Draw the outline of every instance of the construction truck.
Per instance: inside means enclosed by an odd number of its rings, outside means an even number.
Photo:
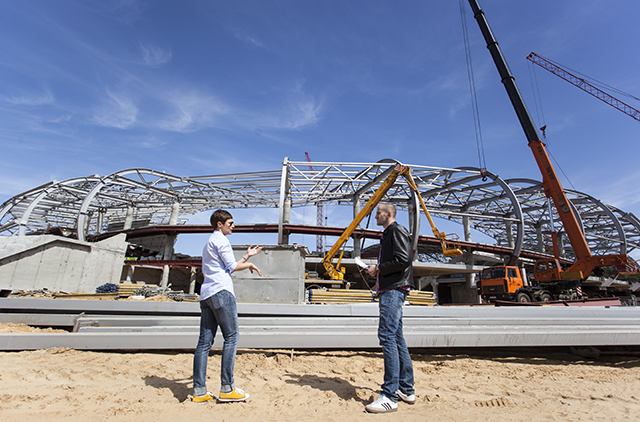
[[[481,272],[477,282],[482,298],[486,301],[500,300],[524,302],[539,301],[550,301],[552,298],[551,294],[541,288],[535,288],[529,283],[524,269],[514,266],[501,265],[486,268]]]
[[[562,267],[558,259],[557,242],[554,242],[555,259],[546,259],[538,261],[535,266],[532,285],[527,285],[527,279],[514,264],[518,257],[514,257],[505,265],[484,269],[480,283],[480,292],[483,297],[491,297],[500,295],[504,298],[521,301],[561,299],[566,298],[581,298],[591,286],[588,282],[590,277],[603,271],[603,267],[615,267],[618,273],[622,275],[638,274],[638,265],[625,254],[593,255],[588,245],[580,224],[557,176],[544,144],[540,139],[537,130],[521,97],[514,78],[490,29],[485,17],[476,0],[469,0],[477,21],[505,88],[523,129],[542,175],[544,191],[547,198],[551,198],[559,215],[577,260],[567,268]]]
[[[479,275],[477,284],[482,299],[488,302],[497,300],[523,302],[532,302],[536,301],[545,302],[553,300],[577,300],[585,297],[604,297],[616,295],[613,288],[601,288],[601,282],[593,278],[591,283],[587,280],[574,279],[558,280],[554,278],[548,277],[550,272],[560,271],[564,275],[567,271],[562,271],[560,261],[552,259],[548,260],[538,260],[534,266],[533,277],[529,279],[524,268],[507,265],[498,265],[485,268]]]
[[[399,176],[404,177],[412,191],[414,192],[420,203],[422,209],[428,219],[434,236],[439,239],[443,253],[447,257],[451,257],[463,254],[461,249],[450,243],[445,232],[441,232],[437,229],[411,174],[411,167],[397,164],[385,171],[386,177],[379,187],[360,211],[351,223],[345,230],[340,237],[324,257],[322,262],[325,270],[326,277],[330,280],[344,280],[346,272],[346,268],[340,265],[345,251],[341,250],[337,264],[332,263],[337,254],[353,233],[365,217],[370,214],[388,191],[393,185]],[[417,249],[417,242],[414,243]],[[456,238],[454,233],[454,242]],[[415,256],[416,250],[413,251]]]
[[[627,283],[618,281],[611,278],[606,279],[600,276],[590,276],[586,278],[572,277],[570,271],[564,270],[562,262],[557,259],[541,259],[536,261],[533,271],[533,275],[529,278],[524,268],[507,265],[498,265],[485,268],[478,276],[478,288],[482,299],[488,302],[499,300],[508,301],[527,302],[559,300],[577,300],[585,298],[599,298],[614,297],[629,298],[631,303],[636,301],[632,299],[631,290],[632,286]],[[599,274],[599,268],[593,271]]]

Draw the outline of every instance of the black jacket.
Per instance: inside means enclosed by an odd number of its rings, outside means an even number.
[[[411,236],[407,230],[396,222],[392,222],[384,231],[380,244],[380,257],[378,267],[378,276],[379,290],[384,290],[395,289],[406,286],[414,288],[412,264],[413,256],[411,243]]]

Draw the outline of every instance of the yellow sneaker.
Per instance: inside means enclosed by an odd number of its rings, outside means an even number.
[[[208,392],[201,396],[194,396],[192,397],[192,401],[195,403],[200,403],[198,404],[204,403],[210,400],[214,400],[214,396],[210,393]]]
[[[246,401],[250,396],[242,390],[238,388],[236,388],[230,392],[225,393],[221,391],[217,400],[220,402],[235,402]]]

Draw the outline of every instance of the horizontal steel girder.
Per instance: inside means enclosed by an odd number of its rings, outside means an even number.
[[[633,307],[485,307],[429,307],[405,306],[405,337],[410,348],[553,346],[606,346],[640,345],[640,309]],[[79,316],[73,320],[77,333],[0,333],[0,350],[30,350],[54,347],[68,347],[81,350],[152,350],[169,349],[194,350],[198,336],[199,309],[197,303],[112,302],[102,301],[19,299],[1,299],[0,304],[4,322],[12,315],[18,322],[21,312],[32,315],[33,306],[37,306],[45,319],[48,314],[72,315],[75,308]],[[240,318],[240,348],[348,349],[378,348],[377,329],[378,304],[312,305],[237,304]],[[220,348],[222,343],[219,337],[213,347]]]

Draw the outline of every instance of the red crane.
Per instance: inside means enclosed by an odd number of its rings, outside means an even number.
[[[640,122],[640,111],[623,102],[597,87],[547,59],[540,56],[532,51],[527,57],[528,60],[535,64],[567,81],[595,97],[619,110],[635,119]]]

